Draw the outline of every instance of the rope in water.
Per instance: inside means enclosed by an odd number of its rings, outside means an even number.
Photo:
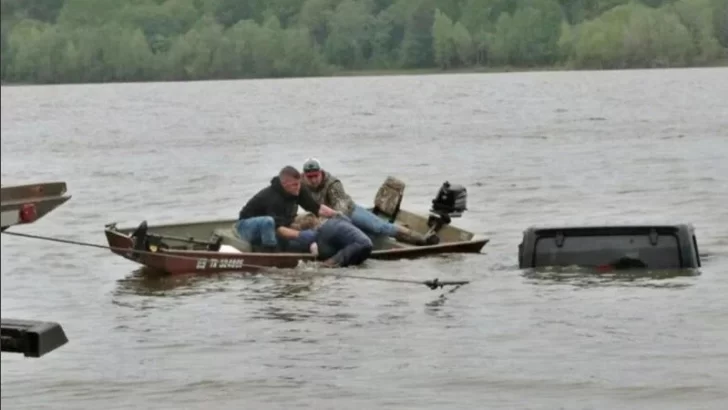
[[[48,241],[57,242],[80,246],[91,247],[101,249],[124,252],[133,252],[139,254],[154,255],[159,256],[158,252],[145,251],[128,248],[113,247],[85,242],[59,238],[15,232],[4,231],[1,233],[5,234]],[[188,260],[197,260],[198,258],[181,255],[177,255],[170,253],[165,256]]]
[[[349,275],[332,272],[319,272],[309,272],[315,275],[376,281],[415,284],[425,285],[433,289],[445,286],[453,285],[458,287],[469,283],[469,281],[441,281],[437,279],[425,281],[403,279]],[[37,235],[16,232],[2,231],[3,234],[62,243],[79,246],[90,247],[101,249],[123,252],[133,252],[138,254],[142,254],[160,256],[160,252],[155,252],[108,246],[73,240]],[[165,257],[170,257],[189,260],[197,260],[199,258],[182,255],[176,255],[172,253],[164,253]]]

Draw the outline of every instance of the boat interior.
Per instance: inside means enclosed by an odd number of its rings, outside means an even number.
[[[236,219],[205,221],[193,223],[148,226],[145,221],[137,227],[125,228],[114,228],[117,232],[138,238],[145,237],[146,248],[232,252],[256,252],[257,249],[238,235],[235,229]],[[450,213],[431,211],[429,215],[421,215],[400,208],[404,192],[405,184],[396,178],[388,177],[376,193],[373,207],[368,208],[377,216],[385,220],[408,228],[422,234],[435,233],[439,238],[439,244],[470,241],[474,237],[473,233],[451,225],[451,217],[458,217],[461,213],[454,212]],[[372,238],[375,250],[385,250],[407,248],[415,246],[388,237],[378,236]]]

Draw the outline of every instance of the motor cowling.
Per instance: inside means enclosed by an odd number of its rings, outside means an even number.
[[[457,217],[461,216],[463,212],[467,210],[467,191],[464,186],[456,184],[451,184],[446,181],[441,187],[437,195],[432,201],[432,205],[431,212],[442,215],[447,215],[451,217]]]

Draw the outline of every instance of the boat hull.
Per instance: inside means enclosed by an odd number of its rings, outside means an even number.
[[[215,251],[179,249],[161,249],[154,251],[138,251],[134,249],[134,240],[128,229],[118,230],[113,223],[105,228],[105,235],[112,252],[127,259],[159,273],[171,274],[239,272],[257,272],[268,269],[294,269],[302,263],[317,261],[316,255],[304,253],[221,252]],[[415,259],[451,253],[479,253],[490,240],[485,238],[470,239],[472,240],[449,242],[424,246],[405,246],[374,250],[368,259],[381,260],[390,260]],[[150,227],[150,232],[154,234],[154,227]]]
[[[0,192],[1,202],[0,209],[2,223],[1,229],[4,230],[12,226],[33,223],[40,219],[66,202],[72,197],[67,192],[67,186],[65,182],[45,182],[41,183],[1,187]]]
[[[134,241],[132,237],[126,234],[106,228],[105,233],[108,244],[112,252],[134,262],[138,263],[151,270],[169,274],[204,273],[218,273],[232,271],[256,272],[264,269],[275,268],[295,268],[303,260],[315,260],[314,255],[288,253],[262,253],[258,252],[240,253],[196,250],[188,250],[162,249],[155,252],[151,251],[145,251],[139,252],[134,249]]]

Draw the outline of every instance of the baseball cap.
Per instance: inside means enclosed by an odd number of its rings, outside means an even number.
[[[303,167],[303,173],[316,172],[321,171],[322,168],[320,162],[315,158],[309,158],[304,162]]]

